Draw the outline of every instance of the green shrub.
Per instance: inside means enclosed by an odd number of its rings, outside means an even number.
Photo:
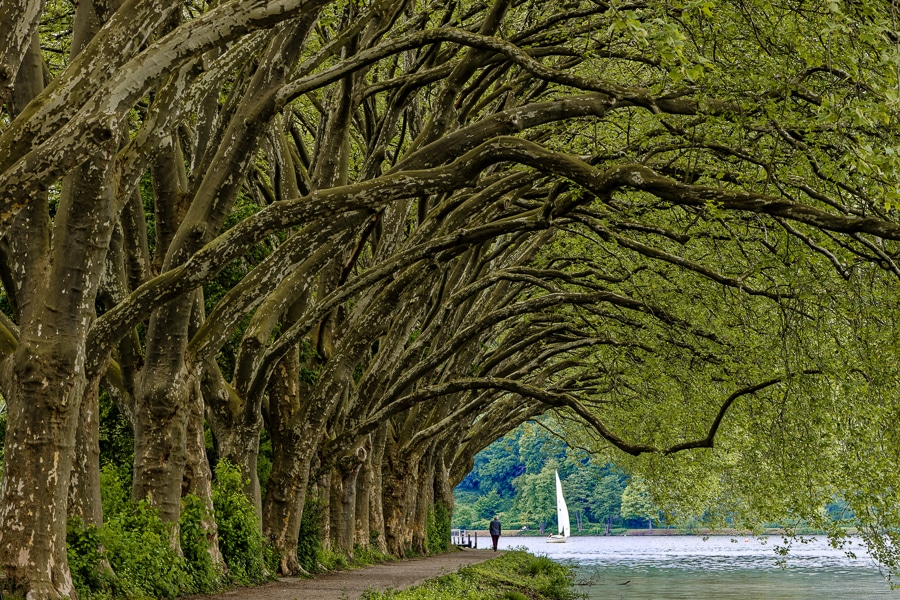
[[[270,553],[264,542],[260,527],[259,519],[253,506],[244,494],[244,483],[239,468],[221,460],[216,467],[215,473],[216,477],[212,493],[216,523],[218,527],[219,547],[228,568],[230,578],[235,582],[245,584],[262,582],[270,578],[272,571],[267,564],[270,557]]]
[[[451,528],[451,514],[447,507],[442,503],[438,503],[429,511],[426,526],[426,539],[425,543],[427,554],[433,554],[448,551],[450,546]]]
[[[76,589],[81,599],[128,598],[166,598],[213,591],[222,584],[222,576],[208,551],[210,528],[214,517],[217,525],[219,546],[231,580],[240,583],[256,583],[266,580],[274,570],[266,565],[267,553],[255,510],[244,495],[240,470],[221,461],[216,470],[216,482],[213,488],[214,516],[199,496],[184,497],[177,532],[181,555],[176,550],[174,524],[163,521],[155,510],[145,502],[135,503],[130,500],[126,478],[113,466],[108,465],[101,471],[101,492],[107,521],[102,527],[86,526],[78,520],[70,521],[67,533],[68,557]]]
[[[181,548],[185,563],[185,570],[193,582],[192,587],[199,592],[211,592],[221,584],[221,575],[209,552],[211,532],[210,528],[213,517],[204,501],[196,495],[189,495],[182,500],[179,531]]]
[[[101,550],[100,529],[92,526],[86,526],[79,518],[73,518],[68,521],[67,530],[67,552],[70,571],[77,591],[80,598],[88,598],[95,592],[112,589],[115,583],[111,578],[108,570],[102,568],[104,558]]]
[[[376,549],[374,545],[366,547],[357,544],[354,546],[353,563],[354,566],[367,566],[394,560],[394,557],[383,553]]]
[[[76,519],[70,520],[67,533],[67,552],[74,583],[80,598],[105,598],[116,597],[139,598],[172,598],[201,591],[196,585],[193,572],[187,566],[185,559],[176,553],[173,542],[175,528],[173,524],[164,522],[155,510],[145,502],[132,504],[109,519],[102,527],[86,526]]]
[[[103,515],[106,520],[127,510],[133,505],[131,498],[131,473],[123,473],[116,465],[109,464],[102,467],[100,473],[100,480]]]
[[[503,596],[499,596],[496,589],[481,589],[478,583],[470,578],[457,574],[449,574],[426,582],[416,587],[400,591],[389,590],[384,592],[368,591],[361,596],[361,600],[499,600]]]
[[[343,570],[348,568],[350,564],[346,555],[342,553],[333,551],[326,548],[321,548],[317,556],[317,562],[327,571]]]
[[[320,554],[322,550],[322,543],[320,527],[320,519],[322,511],[322,502],[318,499],[307,493],[303,511],[298,539],[297,555],[299,563],[303,569],[312,574],[319,571],[318,563]]]

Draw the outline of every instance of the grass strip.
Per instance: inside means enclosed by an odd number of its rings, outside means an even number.
[[[573,600],[584,597],[573,589],[574,573],[571,568],[557,563],[545,556],[535,556],[523,550],[511,550],[496,558],[463,568],[457,572],[430,580],[418,586],[400,591],[369,591],[363,594],[362,600]]]

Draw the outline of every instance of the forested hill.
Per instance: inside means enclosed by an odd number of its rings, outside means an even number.
[[[633,477],[621,468],[602,457],[567,445],[550,431],[557,426],[553,420],[539,422],[531,421],[523,424],[476,455],[473,469],[455,489],[454,527],[466,529],[487,529],[489,520],[496,514],[501,518],[505,530],[557,531],[554,472],[558,470],[569,512],[573,534],[615,534],[633,528],[675,527],[687,532],[697,531],[709,525],[740,525],[729,518],[715,523],[704,522],[710,515],[698,514],[667,518],[664,509],[656,503],[647,482],[639,477]],[[846,502],[837,497],[820,507],[826,522],[844,528],[855,524],[855,517]],[[786,520],[763,523],[767,527],[810,531],[806,523]],[[814,529],[823,527],[821,522]]]
[[[543,426],[530,421],[493,443],[476,456],[473,469],[455,490],[456,504],[453,517],[453,526],[469,529],[486,529],[488,521],[497,513],[507,529],[543,530],[556,528],[556,511],[554,471],[559,472],[571,517],[573,532],[602,533],[623,527],[650,527],[650,517],[659,518],[659,510],[653,506],[640,480],[630,478],[616,466],[567,446]]]

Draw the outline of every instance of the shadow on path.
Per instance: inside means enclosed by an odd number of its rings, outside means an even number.
[[[482,562],[504,553],[488,550],[463,549],[455,552],[420,558],[393,561],[372,566],[320,575],[313,579],[284,578],[262,586],[233,589],[227,592],[211,595],[192,596],[190,600],[358,600],[362,593],[370,589],[380,591],[391,589],[399,590],[419,584],[426,580],[454,572],[465,566]]]

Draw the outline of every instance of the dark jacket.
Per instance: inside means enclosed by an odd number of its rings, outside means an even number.
[[[489,531],[491,535],[501,535],[501,524],[499,520],[495,519],[490,522]]]

